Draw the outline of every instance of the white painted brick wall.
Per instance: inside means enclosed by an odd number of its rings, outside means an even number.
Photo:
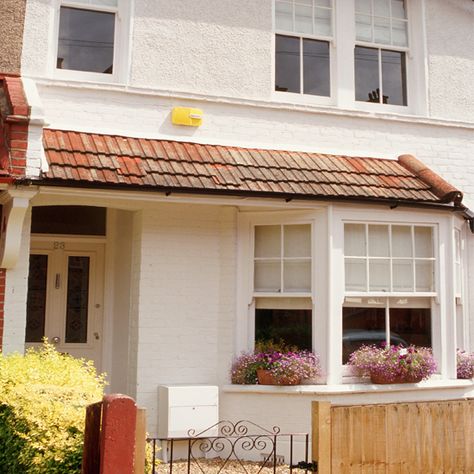
[[[25,345],[26,311],[26,305],[28,282],[30,237],[31,209],[25,215],[23,227],[20,254],[18,262],[15,268],[6,271],[6,282],[4,312],[3,353],[19,352],[23,353]]]
[[[151,433],[156,429],[157,387],[162,384],[217,384],[226,381],[229,361],[233,353],[233,336],[235,305],[235,235],[236,217],[234,208],[205,206],[160,205],[156,209],[143,211],[142,217],[141,254],[141,267],[139,275],[133,268],[134,280],[139,282],[138,288],[134,288],[140,313],[138,333],[137,386],[137,402],[148,409],[149,429]]]

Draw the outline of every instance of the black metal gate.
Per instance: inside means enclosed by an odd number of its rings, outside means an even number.
[[[165,472],[172,474],[179,468],[179,472],[206,474],[210,472],[217,474],[237,470],[245,474],[257,474],[267,472],[277,473],[286,472],[292,474],[294,470],[317,471],[317,466],[308,463],[309,435],[305,433],[281,433],[280,428],[276,427],[266,429],[250,421],[241,420],[235,423],[228,421],[221,421],[202,431],[197,433],[193,430],[189,430],[187,438],[148,438],[153,454],[152,474]],[[165,444],[169,448],[168,463],[156,465],[158,449]],[[294,447],[295,441],[304,445],[304,460],[294,461]],[[175,450],[178,443],[182,448],[185,444],[187,454],[178,461]],[[260,461],[254,460],[260,454]],[[212,459],[212,469],[208,466]]]

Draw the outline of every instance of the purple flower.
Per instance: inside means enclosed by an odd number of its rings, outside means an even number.
[[[474,353],[470,353],[459,349],[457,351],[457,379],[469,379],[474,377]]]

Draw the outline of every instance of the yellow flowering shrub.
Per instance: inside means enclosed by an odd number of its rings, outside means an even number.
[[[102,399],[105,382],[104,375],[98,375],[92,363],[58,353],[52,345],[46,342],[39,350],[28,350],[26,354],[0,355],[0,472],[7,474],[65,474],[80,473],[82,454],[86,406]]]

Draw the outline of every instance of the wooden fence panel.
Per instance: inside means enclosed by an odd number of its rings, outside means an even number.
[[[320,472],[330,472],[334,474],[439,474],[447,473],[460,474],[474,473],[474,400],[445,401],[356,406],[330,406],[330,422],[322,426],[327,440],[329,426],[330,447],[329,445],[330,459],[321,450],[313,453],[313,460],[318,461]],[[315,416],[313,426],[313,439],[319,439],[318,430],[321,424],[321,419]],[[313,415],[320,413],[317,402],[313,402]]]

